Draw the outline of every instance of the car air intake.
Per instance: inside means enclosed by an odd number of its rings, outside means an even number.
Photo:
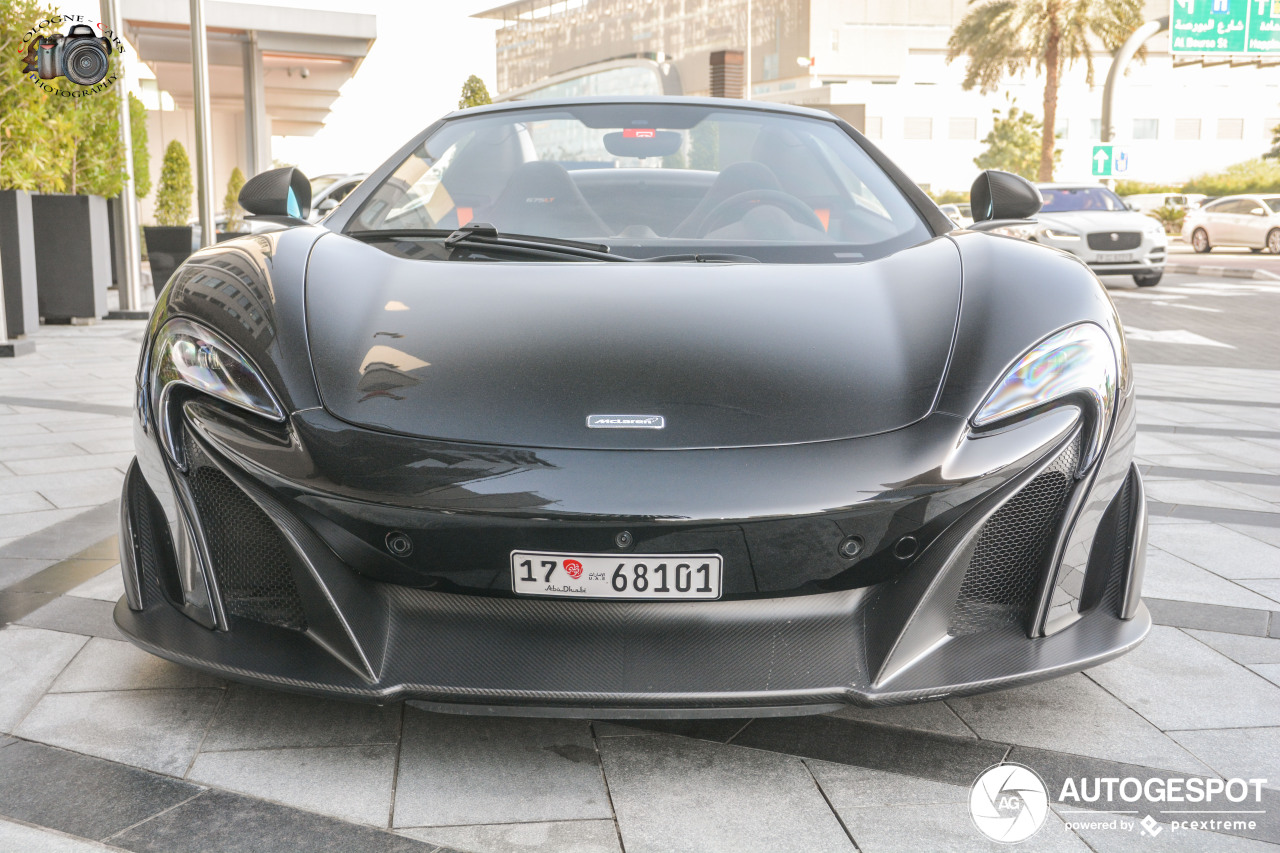
[[[999,627],[1024,623],[1031,608],[1070,494],[1079,461],[1080,441],[1078,436],[1052,460],[1048,466],[1010,498],[987,521],[980,532],[953,611],[949,633],[954,636],[976,633]]]
[[[289,548],[278,528],[255,502],[216,466],[188,434],[183,446],[189,469],[189,482],[224,606],[231,615],[295,630],[304,630],[307,625],[298,589],[291,570]]]
[[[1100,251],[1124,251],[1136,249],[1141,245],[1143,235],[1139,232],[1100,232],[1088,234],[1087,238],[1088,246],[1092,249]]]
[[[144,601],[162,597],[181,605],[183,597],[167,523],[162,508],[139,470],[135,469],[127,481],[128,487],[129,516],[134,526],[133,540],[135,544],[139,575],[143,583]]]

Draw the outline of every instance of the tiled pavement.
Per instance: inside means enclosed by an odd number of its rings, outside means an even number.
[[[141,322],[110,322],[91,327],[42,329],[36,356],[0,364],[0,766],[0,850],[269,851],[449,850],[470,851],[887,851],[1004,849],[982,841],[967,818],[968,787],[977,773],[1004,758],[1030,765],[1056,790],[1068,776],[1268,778],[1258,827],[1230,834],[1170,829],[1166,803],[1098,804],[1165,821],[1154,839],[1134,830],[1067,828],[1083,816],[1056,809],[1028,850],[1280,850],[1280,361],[1252,360],[1263,369],[1153,363],[1135,343],[1141,395],[1139,447],[1153,513],[1146,596],[1158,626],[1137,651],[1085,673],[998,694],[878,711],[851,708],[825,717],[631,724],[562,720],[459,717],[431,713],[408,703],[383,708],[318,700],[231,684],[151,657],[119,639],[109,614],[121,591],[114,553],[115,497],[130,454],[129,397]]]

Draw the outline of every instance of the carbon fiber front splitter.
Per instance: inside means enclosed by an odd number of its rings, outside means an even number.
[[[419,698],[444,711],[529,716],[551,715],[602,718],[752,716],[825,712],[844,704],[871,706],[899,704],[1016,686],[1090,667],[1124,653],[1143,639],[1152,623],[1143,605],[1131,621],[1094,611],[1057,635],[1031,640],[1019,629],[950,639],[886,684],[872,684],[862,637],[867,589],[782,599],[686,604],[531,601],[466,596],[402,588],[382,588],[378,599],[395,613],[377,678],[341,663],[341,658],[306,634],[238,620],[230,632],[194,630],[190,620],[164,601],[135,612],[123,601],[116,608],[115,621],[132,642],[161,657],[236,680],[317,695],[380,703]]]

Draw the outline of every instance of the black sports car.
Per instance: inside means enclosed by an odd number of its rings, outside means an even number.
[[[1131,371],[1115,309],[1095,276],[1073,255],[980,231],[1034,215],[1041,197],[1020,177],[985,172],[974,186],[975,230],[961,230],[855,129],[823,111],[738,101],[667,98],[526,101],[452,113],[413,139],[319,224],[308,224],[309,184],[296,169],[268,171],[244,187],[243,206],[282,227],[197,252],[170,278],[151,319],[137,377],[137,457],[124,486],[121,544],[127,594],[114,611],[121,630],[144,650],[233,679],[318,694],[386,702],[412,696],[454,711],[627,717],[784,714],[919,701],[1016,685],[1092,666],[1134,647],[1151,625],[1139,596],[1145,544],[1143,485],[1131,462],[1135,433]]]

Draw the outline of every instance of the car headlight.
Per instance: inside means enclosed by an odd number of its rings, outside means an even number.
[[[1056,228],[1045,227],[1041,229],[1040,234],[1044,237],[1052,240],[1065,241],[1077,241],[1082,237],[1078,233]]]
[[[1102,328],[1092,323],[1082,323],[1053,334],[1028,350],[997,384],[973,419],[974,427],[984,427],[1024,414],[1050,403],[1070,397],[1082,397],[1090,404],[1080,471],[1087,470],[1099,453],[1111,425],[1116,400],[1118,367],[1115,347]]]
[[[184,386],[209,395],[253,413],[278,422],[285,420],[284,408],[278,403],[255,366],[219,334],[197,323],[184,319],[174,319],[165,324],[154,340],[147,363],[149,374],[148,388],[154,420],[157,425],[162,445],[176,464],[185,471],[176,430],[176,418],[168,414],[168,399],[175,387]]]

